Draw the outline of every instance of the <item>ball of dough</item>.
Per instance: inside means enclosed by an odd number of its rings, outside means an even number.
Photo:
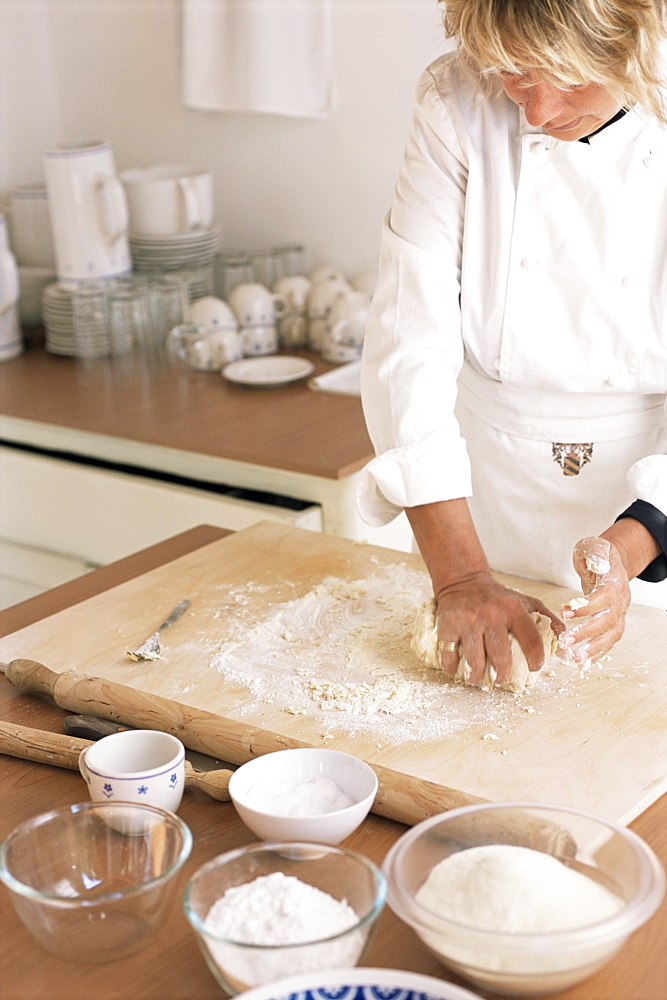
[[[414,621],[410,646],[412,650],[424,665],[439,669],[441,665],[438,644],[438,637],[436,617],[437,603],[432,598],[421,606]],[[497,684],[495,670],[487,661],[481,687],[490,688],[497,687],[514,692],[523,691],[534,679],[520,645],[514,636],[510,634],[510,645],[512,657],[512,665],[510,678],[502,684]],[[545,658],[549,658],[557,649],[557,638],[551,626],[550,617],[535,611],[530,613],[537,627],[544,646]],[[470,667],[462,654],[455,675],[450,679],[459,683],[470,683]]]

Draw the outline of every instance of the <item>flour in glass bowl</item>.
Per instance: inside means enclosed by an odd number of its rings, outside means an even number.
[[[365,736],[382,745],[439,741],[472,726],[509,726],[516,712],[516,695],[498,691],[491,693],[452,683],[438,671],[424,666],[409,647],[416,613],[432,593],[427,573],[401,564],[377,565],[370,575],[353,581],[329,576],[303,596],[277,605],[264,620],[249,622],[242,610],[236,617],[236,633],[212,655],[211,664],[226,684],[246,687],[249,697],[234,710],[238,716],[255,715],[259,704],[274,705],[291,714],[309,717],[322,727],[322,734],[340,732]],[[533,692],[550,680],[540,677],[531,688]]]
[[[359,917],[348,903],[296,878],[277,871],[244,884],[229,888],[210,908],[205,921],[208,947],[224,978],[240,990],[287,976],[320,969],[353,966],[360,958],[367,936],[365,928],[345,934],[359,923]]]

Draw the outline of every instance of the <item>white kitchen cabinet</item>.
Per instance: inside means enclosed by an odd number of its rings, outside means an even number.
[[[206,523],[236,531],[260,520],[271,520],[317,531],[323,530],[320,505],[273,497],[247,491],[210,487],[169,476],[164,479],[142,474],[4,446],[0,448],[0,606],[6,606],[197,525]]]

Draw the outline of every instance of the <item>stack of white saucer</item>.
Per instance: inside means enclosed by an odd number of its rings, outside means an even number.
[[[134,269],[138,272],[193,272],[192,297],[196,298],[212,292],[214,258],[220,246],[220,231],[216,228],[202,230],[195,230],[182,234],[165,236],[149,235],[130,235],[129,239],[130,251]]]

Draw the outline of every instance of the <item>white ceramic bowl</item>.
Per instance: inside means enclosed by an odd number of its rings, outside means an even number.
[[[62,959],[78,962],[112,962],[141,950],[163,921],[175,890],[176,876],[193,847],[191,831],[175,813],[147,805],[122,802],[84,802],[33,817],[13,830],[0,847],[0,879],[5,883],[18,916],[42,946]]]
[[[564,990],[594,973],[610,960],[629,935],[653,915],[665,894],[665,874],[651,849],[631,831],[591,814],[566,807],[525,803],[492,803],[453,810],[428,819],[405,833],[388,853],[382,866],[388,881],[388,903],[397,915],[414,929],[426,946],[452,971],[488,991],[513,996],[537,997]],[[499,844],[513,845],[548,854],[611,890],[624,901],[618,913],[577,927],[582,900],[580,889],[572,901],[573,922],[568,929],[545,931],[536,925],[527,930],[511,932],[506,929],[509,918],[519,914],[519,909],[492,917],[493,929],[480,929],[481,920],[464,922],[446,917],[440,907],[427,907],[415,897],[433,868],[450,855],[474,847]],[[468,882],[465,895],[477,906],[483,902],[486,920],[491,900],[497,900],[497,871],[475,898]],[[514,885],[512,905],[522,892],[525,901],[532,888]],[[539,883],[539,891],[543,900],[547,883]],[[450,905],[451,893],[442,907]]]
[[[234,772],[229,783],[229,794],[241,819],[262,840],[294,840],[333,844],[339,843],[353,832],[368,814],[377,791],[378,781],[374,771],[368,764],[353,755],[329,749],[305,748],[271,752],[249,761]]]
[[[318,972],[330,968],[355,965],[361,959],[386,898],[386,880],[374,863],[356,852],[329,845],[293,842],[268,844],[257,843],[220,855],[199,869],[189,881],[184,894],[183,907],[205,959],[216,980],[232,995],[295,973]],[[344,928],[333,932],[330,908],[348,907]],[[228,907],[227,920],[221,924],[219,906]],[[252,898],[239,899],[239,892]],[[254,894],[261,892],[261,904]],[[230,901],[227,892],[235,894]]]

